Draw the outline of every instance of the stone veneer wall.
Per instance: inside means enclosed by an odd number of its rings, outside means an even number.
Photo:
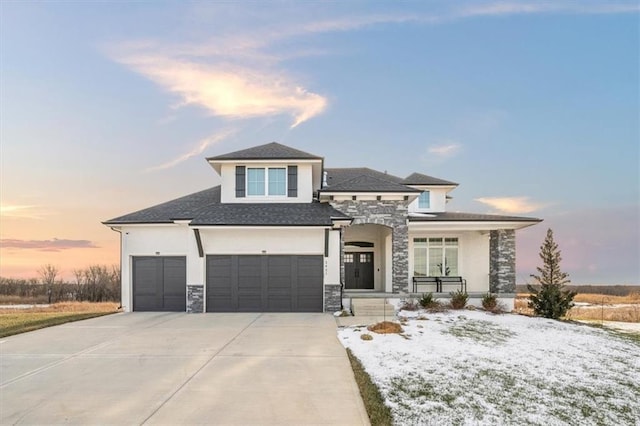
[[[341,288],[341,284],[330,284],[324,286],[324,312],[334,312],[342,310]]]
[[[495,230],[490,232],[490,292],[495,293],[515,293],[516,290],[515,273],[516,247],[515,230]]]
[[[204,292],[204,285],[187,285],[187,313],[202,313],[204,310],[203,298]]]
[[[392,289],[393,293],[408,293],[409,288],[408,279],[408,227],[407,223],[408,201],[366,200],[346,200],[342,201],[329,201],[333,207],[354,219],[353,225],[364,224],[375,224],[384,225],[392,228]]]

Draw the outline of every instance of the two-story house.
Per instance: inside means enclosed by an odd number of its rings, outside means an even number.
[[[515,230],[540,222],[534,218],[451,212],[446,211],[448,193],[458,187],[456,183],[417,173],[401,178],[366,168],[325,168],[323,158],[275,142],[206,159],[222,180],[218,186],[103,222],[121,234],[122,305],[125,311],[250,312],[331,312],[339,310],[356,296],[398,298],[425,292],[449,292],[440,281],[456,277],[473,298],[491,292],[513,299],[515,291]]]

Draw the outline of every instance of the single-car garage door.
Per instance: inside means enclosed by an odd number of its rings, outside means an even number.
[[[267,255],[207,255],[206,304],[207,312],[321,312],[323,307],[323,256]]]
[[[133,311],[175,311],[184,312],[186,308],[186,257],[161,257],[133,257]]]

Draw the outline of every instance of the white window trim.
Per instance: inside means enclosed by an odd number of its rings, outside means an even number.
[[[461,276],[461,265],[460,238],[456,236],[435,236],[431,235],[426,237],[414,236],[411,240],[412,245],[411,249],[412,255],[413,272],[415,275],[416,255],[415,257],[416,244],[415,239],[426,239],[427,241],[425,246],[420,246],[418,247],[426,249],[426,276],[433,276],[429,274],[430,268],[430,256],[429,254],[430,248],[442,248],[442,255],[443,263],[445,263],[446,249],[448,247],[455,247],[457,250],[457,269],[456,273],[448,276]],[[434,246],[429,246],[429,238],[442,238],[442,245]],[[447,246],[445,242],[446,239],[456,239],[457,243],[455,246]],[[443,274],[438,276],[447,276]]]
[[[245,193],[247,198],[259,198],[264,199],[268,198],[277,199],[283,199],[287,198],[288,190],[288,167],[275,166],[273,167],[266,166],[262,167],[246,167],[245,189]],[[249,180],[248,176],[251,169],[261,169],[265,171],[264,188],[264,195],[249,195]],[[284,182],[285,186],[284,190],[284,194],[278,195],[269,195],[269,171],[273,169],[279,169],[285,171],[285,178]]]
[[[422,211],[430,210],[431,208],[431,191],[429,190],[425,190],[418,196],[417,201],[417,206],[418,210],[424,210]],[[420,204],[420,198],[424,193],[428,193],[428,206],[426,207],[422,207]]]

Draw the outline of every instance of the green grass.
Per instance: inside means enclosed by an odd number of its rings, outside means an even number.
[[[347,349],[348,356],[351,363],[352,369],[362,397],[371,424],[377,426],[393,425],[393,421],[390,408],[386,406],[377,386],[372,382],[370,377],[363,367],[359,360],[355,357],[350,349]]]
[[[43,328],[100,316],[109,314],[114,312],[12,312],[10,313],[4,313],[0,314],[0,337],[4,337],[12,335],[18,334]]]

